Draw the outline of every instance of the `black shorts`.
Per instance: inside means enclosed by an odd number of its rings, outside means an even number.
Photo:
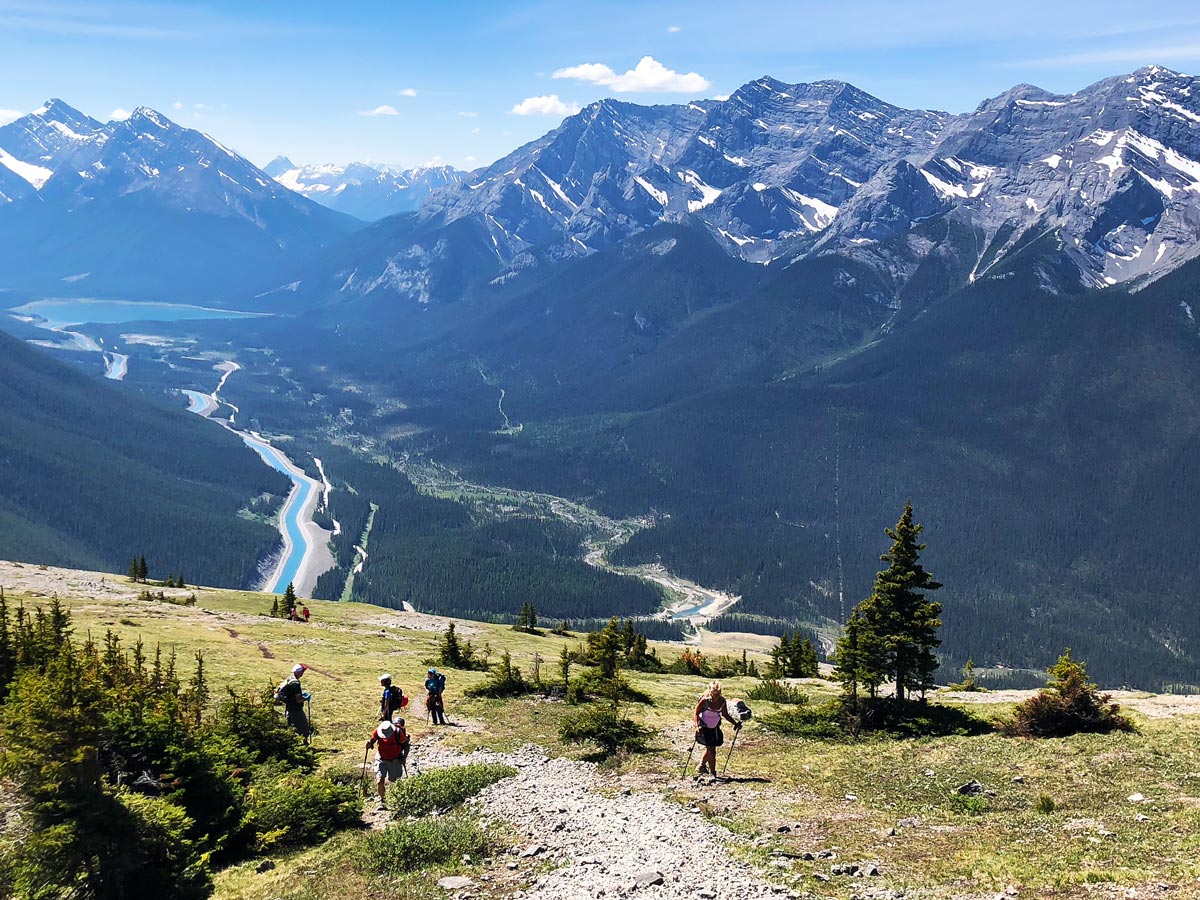
[[[720,725],[711,728],[701,725],[697,728],[696,737],[696,742],[706,747],[719,747],[723,745],[723,733]]]

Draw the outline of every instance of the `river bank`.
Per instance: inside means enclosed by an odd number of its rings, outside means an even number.
[[[188,398],[188,411],[217,422],[240,437],[247,446],[258,454],[265,464],[288,476],[292,483],[292,488],[278,514],[277,520],[283,547],[273,560],[257,589],[271,593],[284,593],[290,582],[299,596],[310,597],[321,574],[336,565],[328,544],[333,534],[317,525],[313,518],[324,499],[327,482],[313,479],[281,450],[260,434],[236,429],[233,424],[238,408],[219,396],[230,376],[241,368],[237,363],[227,360],[214,365],[214,369],[222,374],[212,394],[187,389],[180,391]],[[227,420],[217,414],[223,405],[231,410]]]

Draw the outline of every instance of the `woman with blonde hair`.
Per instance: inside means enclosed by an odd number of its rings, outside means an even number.
[[[730,714],[719,682],[713,681],[698,702],[694,712],[694,723],[697,729],[695,740],[705,748],[704,756],[697,771],[698,775],[716,775],[716,760],[717,748],[723,744],[723,736],[720,725],[722,717],[733,723],[735,732],[740,730],[742,723]]]

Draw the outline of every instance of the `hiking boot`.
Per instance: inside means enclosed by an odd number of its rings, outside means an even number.
[[[709,773],[705,765],[701,764],[698,768],[696,772],[697,776],[703,776],[709,774]]]

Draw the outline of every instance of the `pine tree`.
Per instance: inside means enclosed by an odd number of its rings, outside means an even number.
[[[286,613],[286,617],[290,617],[295,610],[297,603],[297,597],[293,583],[289,582],[285,590],[283,601],[283,606]]]
[[[833,678],[842,683],[845,700],[852,710],[858,707],[858,688],[862,677],[860,647],[861,618],[856,608],[852,614],[844,632],[838,642],[835,653],[835,667]]]
[[[456,667],[462,665],[463,657],[462,648],[457,636],[454,622],[450,622],[444,635],[442,645],[440,649],[440,663],[445,666]]]
[[[142,555],[138,558],[137,567],[137,580],[145,583],[148,578],[148,566],[144,555]]]
[[[278,595],[274,595],[273,602],[270,613],[271,617],[279,618],[281,616],[279,599]]]
[[[943,586],[919,563],[920,555],[927,545],[917,542],[924,526],[914,523],[911,503],[907,503],[896,527],[885,530],[894,543],[881,560],[889,564],[887,569],[878,572],[872,593],[856,610],[862,619],[859,640],[860,679],[871,688],[873,695],[880,684],[889,680],[895,683],[895,700],[902,703],[910,692],[924,692],[933,686],[933,676],[938,664],[934,651],[941,642],[936,635],[940,625],[941,604],[927,599],[925,592],[937,590]]]
[[[564,691],[568,690],[570,686],[569,680],[571,663],[571,655],[566,644],[564,644],[560,656],[559,667],[564,687]]]
[[[127,576],[131,582],[139,582],[139,573],[140,571],[137,558],[133,556],[127,571]]]
[[[529,631],[532,632],[536,630],[538,620],[535,605],[531,602],[527,603],[528,609],[527,622]]]

